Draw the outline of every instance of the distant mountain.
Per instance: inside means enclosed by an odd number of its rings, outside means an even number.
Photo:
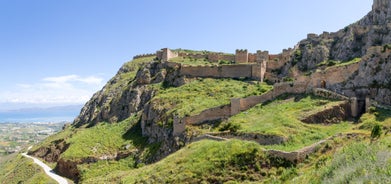
[[[10,110],[0,110],[0,123],[9,122],[51,122],[68,121],[72,121],[77,115],[82,107],[82,105],[68,105],[66,106],[60,106],[44,108],[35,107],[29,108],[25,108]]]

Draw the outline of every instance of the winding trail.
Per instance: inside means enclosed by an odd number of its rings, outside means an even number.
[[[45,173],[50,177],[56,181],[60,184],[68,184],[68,181],[64,178],[54,173],[52,169],[47,165],[38,159],[31,156],[27,155],[27,152],[21,154],[27,158],[33,159],[36,164],[37,164],[44,169]],[[28,149],[28,150],[31,149],[31,145]]]

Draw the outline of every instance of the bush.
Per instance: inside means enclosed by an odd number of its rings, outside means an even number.
[[[229,130],[231,132],[236,132],[241,128],[240,124],[230,123],[232,122],[225,124],[224,126],[219,129],[219,131],[225,131]]]
[[[372,114],[376,112],[376,107],[372,106],[370,107],[369,107],[368,111],[370,111],[368,112]]]
[[[382,131],[382,126],[378,124],[376,124],[372,129],[371,134],[371,138],[372,140],[380,138]]]

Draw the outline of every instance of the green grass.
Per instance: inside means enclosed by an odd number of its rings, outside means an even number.
[[[14,155],[14,157],[9,159],[8,161],[4,161],[0,166],[0,183],[15,184],[19,183],[32,184],[53,184],[57,183],[46,175],[42,169],[38,165],[34,164],[32,159],[26,158],[19,154],[18,155]]]
[[[78,168],[80,172],[81,177],[81,181],[84,181],[93,178],[95,178],[108,175],[112,172],[117,171],[115,172],[121,171],[125,171],[129,170],[134,169],[136,164],[134,159],[132,158],[134,157],[126,157],[128,158],[117,160],[119,161],[113,160],[105,160],[99,161],[95,163],[84,164],[78,165]]]
[[[124,88],[126,88],[130,83],[136,76],[137,72],[141,66],[145,63],[153,61],[153,59],[156,57],[152,56],[150,57],[146,57],[135,59],[124,64],[121,68],[122,69],[126,71],[126,72],[121,73],[120,75],[116,75],[116,79],[115,77],[116,82],[107,86],[108,87],[105,91],[106,95],[107,94],[113,91],[118,91],[122,92]]]
[[[322,183],[345,183],[349,182],[354,183],[391,183],[391,137],[386,137],[381,141],[374,143],[370,144],[366,142],[360,142],[349,145],[345,147],[339,152],[335,155],[330,165],[326,167],[321,175]]]
[[[176,88],[169,88],[161,90],[151,101],[155,105],[156,109],[166,109],[170,111],[167,113],[174,113],[181,117],[194,115],[198,114],[204,110],[222,105],[229,104],[231,98],[236,98],[245,97],[253,95],[259,95],[271,89],[272,87],[265,84],[249,84],[251,83],[230,79],[200,79]]]
[[[265,178],[286,172],[289,172],[290,168],[286,169],[280,167],[290,165],[284,162],[269,159],[267,155],[262,150],[261,146],[253,142],[234,140],[219,142],[207,140],[193,143],[176,152],[157,163],[133,170],[117,172],[114,172],[106,176],[95,178],[85,181],[85,183],[93,183],[105,181],[111,181],[107,183],[200,183],[222,183],[226,182],[237,183],[246,183],[253,182],[258,183]]]
[[[370,143],[369,139],[346,140],[340,140],[340,145],[333,148],[331,143],[329,147],[334,150],[328,153],[318,154],[316,158],[312,158],[305,164],[301,165],[298,169],[301,175],[291,178],[291,181],[298,183],[330,183],[334,184],[351,183],[391,183],[391,136],[383,136],[380,140]]]
[[[317,64],[317,66],[321,66],[334,67],[345,66],[353,64],[360,62],[361,62],[361,58],[355,58],[349,61],[338,61],[330,60],[324,61],[320,63]]]
[[[391,137],[388,133],[384,133],[390,128],[391,122],[391,111],[377,108],[372,108],[372,110],[368,113],[363,114],[359,121],[357,127],[364,136],[363,138],[355,138],[351,139],[337,140],[339,146],[330,144],[330,148],[335,147],[331,153],[319,154],[310,160],[298,170],[303,174],[291,180],[297,183],[391,183]],[[379,139],[371,141],[369,136],[372,129],[377,124],[382,126],[385,131],[380,137]]]
[[[131,116],[131,117],[121,122],[112,124],[106,123],[100,123],[94,127],[88,128],[81,128],[77,129],[73,135],[66,141],[71,145],[61,156],[61,158],[74,160],[89,157],[99,157],[107,155],[110,156],[114,155],[118,153],[118,151],[126,151],[126,145],[134,146],[132,139],[128,139],[124,136],[131,126],[135,126],[138,120],[138,116]],[[127,149],[132,149],[135,147],[131,147]]]
[[[269,135],[277,135],[289,138],[286,143],[280,145],[266,146],[269,148],[291,151],[304,147],[333,135],[337,133],[351,130],[353,126],[351,123],[345,122],[338,124],[329,125],[313,124],[308,124],[302,123],[299,119],[305,114],[316,112],[324,108],[324,107],[341,103],[340,101],[333,101],[309,95],[302,97],[302,96],[294,98],[292,97],[285,99],[279,99],[270,103],[258,105],[246,111],[232,117],[228,121],[228,123],[241,125],[238,132],[257,133]]]
[[[365,130],[369,130],[369,131],[377,124],[381,125],[385,130],[386,132],[390,130],[391,130],[391,111],[389,110],[382,109],[378,108],[373,108],[372,112],[366,113],[365,114],[361,116],[360,121],[362,123],[359,128]]]

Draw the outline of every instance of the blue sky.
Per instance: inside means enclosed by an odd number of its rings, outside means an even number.
[[[268,50],[272,53],[277,53],[285,48],[292,47],[309,33],[334,32],[362,18],[371,8],[372,0],[333,0],[325,1],[297,0],[293,1],[279,0],[181,0],[154,1],[150,0],[137,1],[133,0],[41,0],[37,1],[27,0],[0,0],[0,110],[34,106],[53,106],[69,104],[83,104],[112,77],[123,63],[130,60],[135,54],[152,53],[163,47],[232,52],[238,48],[248,49],[252,52],[259,50]]]

